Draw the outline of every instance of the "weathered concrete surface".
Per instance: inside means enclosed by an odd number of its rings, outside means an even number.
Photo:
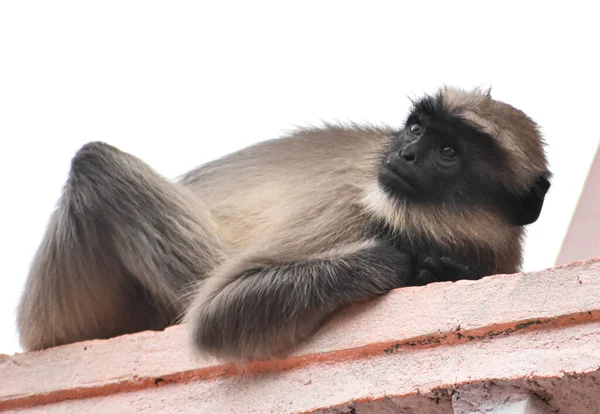
[[[485,383],[481,384],[466,385],[456,388],[452,397],[454,414],[476,414],[480,413],[493,414],[550,414],[554,411],[543,400],[534,394],[519,387],[507,385],[502,386],[494,384]]]
[[[173,327],[161,332],[145,332],[106,340],[90,341],[0,359],[0,410],[23,409],[27,412],[195,412],[218,413],[241,412],[381,412],[452,413],[452,394],[460,385],[489,383],[512,385],[533,393],[559,413],[600,413],[600,260],[591,260],[534,273],[492,276],[476,282],[439,283],[420,288],[398,289],[378,300],[346,310],[330,321],[315,338],[285,359],[252,363],[243,369],[214,360],[193,359],[186,342],[184,327]]]

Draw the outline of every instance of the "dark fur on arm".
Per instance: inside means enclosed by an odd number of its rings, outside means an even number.
[[[269,257],[244,259],[229,264],[205,283],[187,317],[193,328],[193,340],[198,349],[218,356],[243,360],[275,356],[290,349],[316,331],[326,317],[345,305],[364,301],[406,284],[411,271],[412,264],[409,257],[390,246],[372,242],[366,242],[322,255],[286,262]]]

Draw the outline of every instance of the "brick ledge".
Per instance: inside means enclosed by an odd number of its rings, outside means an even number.
[[[79,408],[93,400],[127,398],[116,394],[130,393],[130,399],[139,394],[154,393],[163,388],[180,387],[182,391],[209,385],[216,396],[222,394],[218,388],[237,379],[237,374],[267,376],[275,388],[281,377],[310,374],[325,377],[332,367],[343,373],[356,374],[352,367],[362,365],[375,373],[408,358],[415,361],[425,355],[448,356],[455,352],[499,347],[496,351],[498,361],[502,360],[502,347],[512,341],[525,341],[525,349],[543,352],[533,346],[540,338],[557,344],[575,355],[582,336],[587,347],[600,343],[600,260],[594,259],[536,272],[493,276],[474,282],[439,283],[420,288],[398,289],[377,300],[345,310],[329,321],[313,339],[288,357],[280,360],[255,362],[241,369],[231,364],[223,364],[214,359],[199,359],[190,354],[183,326],[171,327],[162,332],[145,332],[104,340],[88,341],[35,352],[0,357],[0,375],[12,381],[4,381],[0,391],[0,410],[34,407],[49,403],[44,409],[79,400]],[[581,367],[576,360],[549,371],[510,370],[489,376],[469,376],[460,383],[473,383],[492,380],[513,381],[526,376],[531,379],[553,378],[567,370],[596,378],[600,357],[592,353]],[[454,387],[440,375],[437,388],[414,384],[418,393],[384,393],[365,384],[363,392],[355,391],[352,401],[382,401],[386,398],[417,398],[417,394]],[[316,393],[312,404],[306,404],[307,412],[336,405],[320,405],[328,400]],[[398,383],[406,382],[406,378],[397,378]],[[364,393],[374,396],[365,400]],[[430,368],[430,374],[436,376],[435,370]],[[300,404],[292,409],[303,409]]]

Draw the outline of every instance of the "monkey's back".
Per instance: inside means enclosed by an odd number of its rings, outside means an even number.
[[[264,249],[276,245],[278,251],[292,250],[297,253],[317,253],[341,243],[358,241],[363,237],[366,218],[360,202],[368,185],[376,180],[381,154],[388,143],[391,131],[373,128],[357,128],[330,127],[320,130],[305,130],[283,138],[262,142],[201,166],[183,176],[180,182],[194,192],[213,217],[225,244],[231,251],[256,246]]]

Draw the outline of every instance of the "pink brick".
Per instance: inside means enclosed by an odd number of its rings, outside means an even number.
[[[24,412],[200,412],[215,413],[238,412],[311,412],[329,407],[353,407],[359,412],[395,412],[400,408],[418,408],[419,412],[452,412],[450,392],[458,386],[491,382],[515,385],[550,399],[549,404],[570,413],[600,412],[600,394],[598,388],[600,361],[600,260],[590,260],[533,273],[492,276],[476,282],[439,283],[420,288],[398,289],[379,299],[344,311],[332,319],[313,339],[285,359],[252,363],[242,371],[231,364],[194,358],[187,345],[184,327],[176,326],[161,332],[146,332],[105,340],[89,341],[41,351],[2,357],[0,361],[0,409],[28,408]]]

